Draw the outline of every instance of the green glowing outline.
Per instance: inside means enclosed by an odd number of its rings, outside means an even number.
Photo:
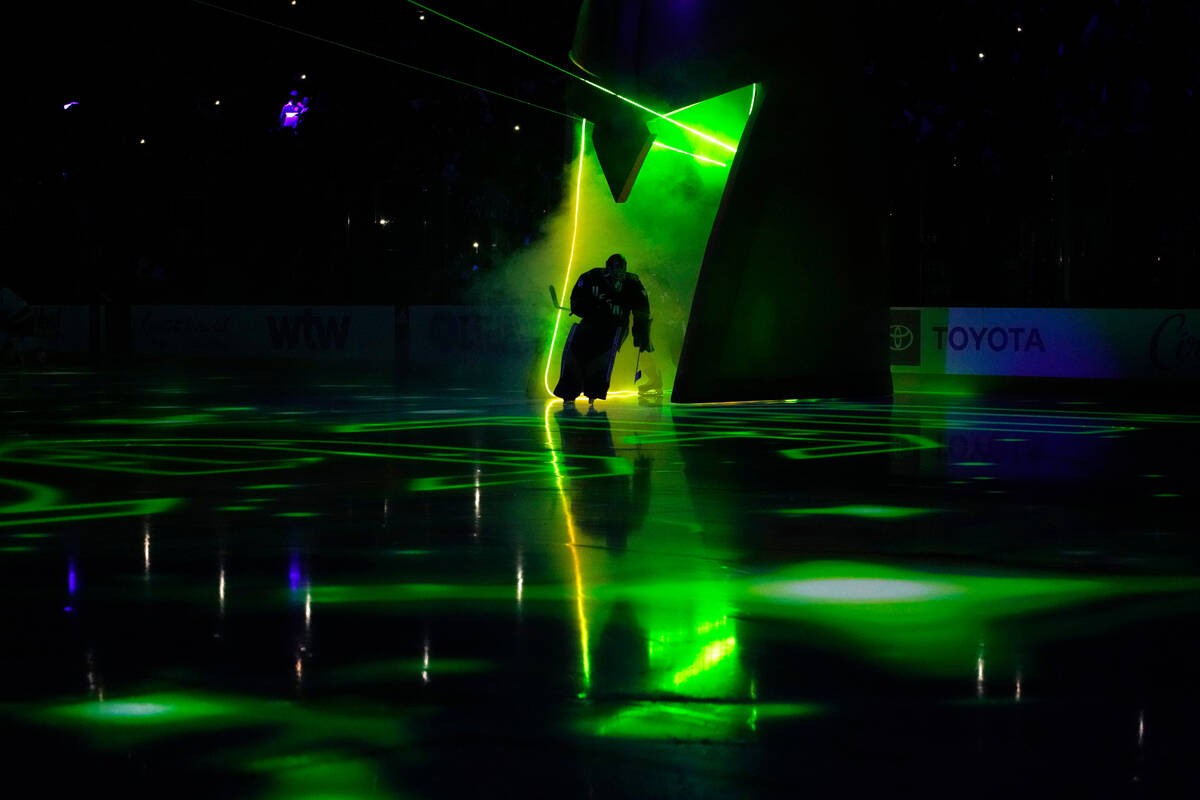
[[[750,438],[791,442],[816,441],[822,444],[779,451],[791,458],[804,459],[940,448],[941,444],[920,435],[885,431],[869,434],[854,430],[868,427],[853,418],[843,424],[853,429],[844,431],[829,427],[842,422],[834,416],[819,418],[825,427],[784,429],[767,427],[763,422],[781,421],[794,425],[809,418],[802,412],[793,411],[775,418],[745,419],[730,415],[717,419],[697,417],[695,422],[680,421],[677,417],[669,422],[654,421],[631,423],[621,420],[609,420],[614,435],[629,430],[638,432],[620,438],[623,444],[689,443],[736,438]],[[361,425],[340,425],[333,429],[338,431],[383,430],[407,430],[460,427],[456,420],[442,420],[435,422],[368,423]],[[498,416],[490,418],[472,418],[468,421],[477,425],[530,427],[536,423],[525,417]],[[875,427],[914,427],[905,423],[876,423]],[[676,410],[676,416],[688,416],[686,411]],[[647,427],[658,428],[652,432],[644,432]]]
[[[439,491],[543,481],[551,471],[558,477],[587,478],[629,474],[632,467],[625,458],[574,454],[563,464],[554,452],[548,465],[544,450],[520,450],[331,439],[156,437],[119,439],[95,438],[17,441],[0,444],[0,462],[150,475],[191,476],[301,468],[335,457],[376,458],[488,468],[487,478],[460,474],[413,477],[408,487],[414,491]],[[745,438],[796,445],[775,450],[784,458],[806,460],[942,448],[943,444],[907,430],[956,430],[1063,435],[1093,435],[1138,429],[1124,422],[1160,422],[1162,417],[1104,412],[1039,412],[1009,409],[903,407],[818,401],[804,404],[743,404],[675,408],[669,419],[633,422],[614,420],[610,424],[617,441],[627,445],[681,444]],[[342,433],[393,431],[412,432],[487,426],[531,428],[537,423],[529,417],[498,415],[436,420],[415,420],[331,425],[326,430]],[[121,502],[65,508],[73,518],[93,518],[141,512],[122,508]],[[200,450],[269,452],[280,460],[201,457],[195,453]],[[30,510],[59,497],[52,488],[23,489],[43,495],[23,502]],[[150,451],[160,448],[179,448],[181,455],[166,455]]]
[[[22,501],[0,507],[0,527],[111,518],[127,516],[147,516],[169,511],[184,502],[179,498],[152,498],[84,503],[59,504],[62,492],[43,484],[0,477],[0,485],[6,485],[29,493],[30,497]],[[54,512],[76,512],[62,514]],[[17,519],[7,518],[16,515]]]
[[[178,447],[290,452],[318,454],[270,464],[224,469],[177,471],[138,468],[123,464],[95,464],[12,457],[11,452],[46,445],[89,444],[98,440],[36,440],[0,445],[0,462],[22,463],[100,471],[169,476],[191,476],[291,468],[323,461],[325,457],[334,456],[459,464],[494,467],[502,469],[501,477],[478,481],[452,476],[438,476],[413,479],[414,488],[437,489],[467,488],[514,483],[513,476],[543,475],[547,473],[544,453],[537,451],[521,451],[451,446],[335,440],[289,440],[287,445],[276,438],[262,440],[244,439],[219,439],[211,438],[163,438],[122,440],[144,447]],[[632,466],[624,458],[582,454],[574,454],[571,458],[589,466],[565,467],[580,473],[574,477],[592,477],[631,474]],[[413,451],[433,451],[423,453],[401,452],[379,452],[300,446],[313,444],[339,447],[354,446]]]

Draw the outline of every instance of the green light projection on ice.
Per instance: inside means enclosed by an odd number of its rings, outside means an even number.
[[[664,581],[649,583],[598,586],[592,591],[598,601],[611,603],[624,599],[653,606],[660,615],[699,597],[729,598],[725,601],[742,615],[789,619],[823,625],[836,634],[820,646],[866,649],[872,658],[902,669],[946,677],[960,671],[965,655],[973,652],[979,641],[996,637],[997,623],[1004,618],[1060,607],[1085,604],[1125,596],[1200,591],[1200,579],[1188,577],[1075,576],[928,572],[860,562],[808,562],[789,567],[764,577],[737,581]],[[725,661],[715,658],[724,648],[711,649],[715,665]]]
[[[935,509],[874,505],[847,505],[841,506],[782,509],[779,513],[785,516],[847,516],[861,518],[897,520],[910,518],[927,514],[934,513]]]
[[[825,706],[813,703],[691,703],[659,700],[626,702],[613,712],[599,711],[587,716],[574,726],[582,733],[607,738],[638,740],[683,741],[740,741],[753,739],[759,720],[788,718],[795,719],[814,717],[826,712]]]
[[[141,498],[126,500],[80,503],[62,503],[63,493],[53,487],[38,483],[4,478],[0,478],[0,486],[25,494],[24,499],[0,507],[0,527],[22,526],[132,516],[147,516],[165,512],[177,507],[183,501],[178,498]]]
[[[94,746],[112,752],[157,745],[170,740],[185,750],[196,735],[220,735],[219,745],[204,758],[219,756],[219,769],[258,776],[263,783],[259,796],[272,797],[324,796],[364,796],[377,792],[378,753],[392,751],[404,745],[408,737],[394,713],[373,711],[350,704],[298,703],[195,691],[175,690],[106,698],[102,703],[95,701],[23,707],[21,715],[37,723],[87,735]]]

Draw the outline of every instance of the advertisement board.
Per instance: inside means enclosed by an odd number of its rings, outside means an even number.
[[[1179,381],[1200,379],[1200,310],[1157,309],[949,308],[892,308],[889,336],[893,373],[903,373]]]
[[[99,321],[100,307],[83,305],[36,305],[31,307],[34,314],[33,335],[49,354],[88,354],[92,348],[93,331],[99,329]]]
[[[286,358],[353,361],[357,360],[388,361],[395,359],[396,315],[394,306],[133,306],[132,311],[132,348],[136,354],[226,357]]]
[[[451,364],[483,367],[527,366],[526,362],[536,356],[542,343],[536,319],[525,308],[509,306],[414,306],[409,308],[409,363],[416,367],[435,368]]]

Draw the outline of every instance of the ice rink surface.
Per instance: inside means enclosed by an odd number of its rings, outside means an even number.
[[[0,372],[0,702],[6,782],[51,797],[81,791],[160,797],[797,797],[817,793],[992,797],[1037,791],[1089,796],[1187,796],[1194,792],[1200,592],[1199,416],[1137,400],[928,394],[681,407],[633,396],[565,409],[514,391],[408,385],[385,375],[205,369],[41,370]]]

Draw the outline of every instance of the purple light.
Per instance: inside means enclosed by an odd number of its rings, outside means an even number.
[[[298,125],[301,115],[307,111],[308,107],[306,102],[308,98],[298,99],[297,92],[292,91],[288,100],[281,109],[280,118],[280,123],[282,128],[290,129],[294,134],[298,129]]]
[[[297,591],[299,587],[301,578],[301,574],[298,554],[292,553],[291,562],[289,568],[289,585],[292,592]]]
[[[64,111],[68,109],[72,106],[80,104],[78,102],[78,101],[67,102],[63,107]]]
[[[63,610],[66,612],[71,612],[73,611],[73,607],[71,606],[65,606]]]
[[[73,596],[75,594],[77,586],[77,580],[75,568],[73,563],[70,563],[68,573],[68,588],[69,594]]]

